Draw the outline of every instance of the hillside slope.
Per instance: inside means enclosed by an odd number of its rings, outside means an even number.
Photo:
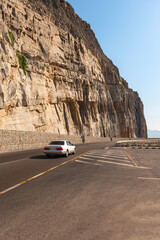
[[[41,131],[65,134],[83,134],[97,136],[134,137],[147,137],[146,124],[143,111],[143,104],[137,93],[128,88],[127,82],[121,77],[117,68],[104,54],[94,34],[89,25],[76,15],[73,9],[67,2],[60,0],[40,0],[36,1],[30,0],[2,0],[0,7],[0,117],[0,129],[35,131]]]

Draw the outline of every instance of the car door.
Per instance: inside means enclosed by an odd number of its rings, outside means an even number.
[[[69,142],[72,150],[72,154],[75,150],[75,146]]]
[[[73,153],[74,149],[73,145],[68,141],[67,142],[67,148],[68,146],[69,153]]]

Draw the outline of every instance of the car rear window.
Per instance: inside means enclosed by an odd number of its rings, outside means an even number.
[[[64,141],[53,141],[48,145],[64,145]]]

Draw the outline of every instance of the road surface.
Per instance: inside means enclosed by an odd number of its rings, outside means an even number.
[[[0,154],[0,240],[91,240],[147,240],[151,239],[160,240],[160,161],[159,156],[160,150],[122,148],[114,147],[114,142],[109,143],[103,143],[85,144],[77,145],[77,150],[76,155],[69,156],[68,158],[45,158],[42,149],[19,152]]]

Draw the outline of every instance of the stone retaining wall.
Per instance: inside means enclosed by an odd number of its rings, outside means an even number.
[[[0,152],[6,152],[10,151],[28,149],[39,148],[43,147],[50,142],[54,140],[62,139],[66,139],[70,141],[74,144],[82,143],[81,137],[80,136],[66,135],[61,135],[50,133],[37,132],[27,131],[6,130],[0,130]],[[86,136],[85,138],[85,142],[89,143],[90,142],[99,142],[110,141],[110,139],[108,138],[95,137],[91,136]]]
[[[118,141],[116,144],[117,147],[125,147],[140,148],[147,148],[145,149],[152,148],[160,148],[160,139],[142,139],[140,140],[132,140],[126,141],[128,140],[122,141]]]

